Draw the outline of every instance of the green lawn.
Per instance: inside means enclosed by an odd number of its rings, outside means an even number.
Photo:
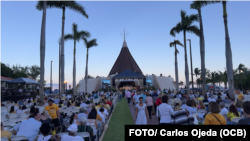
[[[127,102],[125,98],[122,98],[122,100],[118,102],[117,103],[116,107],[109,123],[108,128],[103,139],[103,141],[125,141],[125,125],[130,125],[134,124],[133,117],[132,119],[131,113],[128,106]]]

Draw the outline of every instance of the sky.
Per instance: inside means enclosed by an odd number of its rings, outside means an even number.
[[[182,32],[174,37],[170,35],[170,30],[181,20],[180,11],[183,10],[189,15],[194,14],[199,14],[197,10],[190,9],[191,1],[105,1],[78,1],[85,9],[89,17],[88,19],[76,12],[66,8],[65,23],[65,34],[72,33],[72,23],[78,24],[78,30],[82,30],[89,31],[91,35],[90,39],[97,39],[98,46],[94,47],[89,50],[89,62],[88,71],[90,76],[102,76],[107,77],[121,50],[124,38],[120,34],[125,29],[129,34],[126,40],[130,52],[141,69],[144,74],[151,74],[167,76],[170,75],[175,79],[174,55],[174,48],[170,48],[169,43],[177,39],[184,44]],[[24,66],[40,65],[40,40],[42,16],[42,12],[35,9],[37,1],[1,1],[1,62],[11,66],[17,64]],[[222,3],[209,5],[201,9],[202,14],[205,42],[205,66],[211,71],[224,71],[226,66],[225,49],[225,32],[223,18]],[[248,58],[250,50],[249,44],[250,22],[249,16],[250,10],[250,1],[243,1],[239,2],[233,1],[227,1],[228,22],[228,26],[232,52],[234,70],[241,63],[250,68],[250,64]],[[59,45],[58,40],[61,35],[62,21],[62,10],[57,8],[47,9],[46,26],[45,72],[46,86],[49,86],[50,78],[50,65],[53,60],[52,69],[53,89],[57,88],[58,84],[59,56]],[[76,84],[84,77],[86,64],[86,49],[82,40],[76,43]],[[73,79],[73,40],[65,41],[65,79],[71,86]],[[186,38],[191,39],[193,68],[201,68],[199,42],[199,37],[191,33],[187,33]],[[184,68],[185,64],[184,57],[184,47],[177,46],[179,51],[178,58],[179,81],[185,81]],[[189,42],[187,42],[187,51],[189,71],[190,73],[190,53]],[[192,24],[199,26],[197,21]],[[191,75],[189,79],[191,82]]]

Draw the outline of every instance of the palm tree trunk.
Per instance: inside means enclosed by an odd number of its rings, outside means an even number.
[[[87,48],[86,60],[86,64],[85,75],[85,93],[89,93],[87,91],[87,87],[88,73],[88,50],[90,49]]]
[[[73,57],[74,55],[73,64],[73,94],[75,97],[76,94],[76,90],[75,92],[76,86],[76,64],[75,60],[76,48],[76,42],[74,39],[74,52]]]
[[[203,26],[201,14],[201,10],[199,7],[198,12],[199,17],[200,29],[200,47],[201,63],[201,70],[202,86],[202,95],[204,96],[206,93],[206,89],[205,74],[205,43],[203,30]]]
[[[186,43],[186,31],[185,30],[183,31],[184,37],[184,43],[185,57],[185,71],[186,83],[188,95],[190,93],[189,80],[189,74],[188,65],[187,58]]]
[[[61,92],[60,94],[61,90],[61,88],[60,90],[61,86],[60,83],[61,85],[61,42],[60,40],[59,47],[59,99],[61,99]]]
[[[175,46],[175,70],[176,82],[177,92],[179,92],[179,88],[178,79],[178,65],[177,56],[176,47],[176,43]]]
[[[64,31],[65,17],[65,7],[63,7],[62,23],[62,28],[61,43],[61,80],[60,78],[61,84],[61,88],[60,86],[61,90],[61,94],[64,94],[65,92],[64,76],[64,67],[65,69],[64,63],[65,65],[64,60],[65,62],[64,57]]]
[[[226,1],[224,1],[222,2],[223,6],[223,14],[225,30],[225,40],[226,44],[225,48],[226,58],[227,76],[229,87],[229,93],[230,97],[235,98],[234,86],[233,71],[232,54],[231,48],[229,35],[228,31],[227,20],[226,3]]]
[[[44,69],[45,53],[45,32],[46,26],[45,28],[46,24],[46,13],[47,1],[44,1],[43,4],[43,10],[42,23],[41,28],[40,45],[40,86],[39,91],[40,99],[43,106],[44,103],[44,73],[45,73]]]

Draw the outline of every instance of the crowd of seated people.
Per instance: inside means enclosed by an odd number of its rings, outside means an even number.
[[[91,137],[91,141],[94,141],[96,135],[101,133],[103,131],[97,130],[104,127],[104,125],[109,117],[113,108],[113,100],[110,96],[106,95],[99,95],[95,93],[91,95],[82,94],[84,95],[79,94],[70,98],[66,98],[64,95],[64,101],[62,98],[49,96],[44,98],[45,102],[45,107],[42,113],[39,113],[38,103],[40,102],[39,97],[27,99],[20,100],[15,102],[11,101],[6,104],[11,107],[8,113],[26,113],[29,119],[15,125],[13,129],[13,135],[21,135],[25,136],[29,140],[35,140],[39,141],[52,139],[51,140],[61,141],[59,140],[77,139],[82,140],[80,138],[75,136],[75,132],[89,132]],[[69,126],[63,130],[69,131],[69,135],[65,135],[61,138],[57,135],[59,127],[62,128],[64,120],[63,118],[69,118]],[[64,113],[64,108],[71,108],[80,111],[67,116],[71,117],[63,117]],[[6,130],[4,132],[2,128],[2,136],[10,138],[12,134]],[[95,104],[93,100],[95,94],[102,98]],[[14,106],[20,106],[15,110]],[[37,136],[39,132],[42,133],[38,136]],[[4,127],[3,122],[1,127]],[[86,137],[84,140],[88,140]]]

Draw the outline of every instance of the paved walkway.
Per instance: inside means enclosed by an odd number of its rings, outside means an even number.
[[[153,119],[148,119],[147,122],[148,125],[158,125],[158,119],[155,115],[151,115],[151,118]],[[129,108],[134,121],[135,122],[136,121],[135,116],[135,105],[132,104],[132,101],[129,105]]]

